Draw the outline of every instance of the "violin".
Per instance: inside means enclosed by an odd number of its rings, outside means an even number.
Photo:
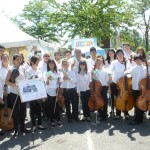
[[[148,69],[148,65],[147,61],[145,61],[147,72],[147,75],[145,79],[144,77],[141,81],[140,79],[139,86],[141,92],[139,93],[141,93],[138,99],[137,98],[136,106],[141,110],[146,111],[150,111],[150,76],[148,74],[149,74]]]
[[[10,78],[10,82],[15,83],[16,81],[16,79],[19,75],[19,70],[18,69],[14,69],[11,74]]]
[[[12,110],[11,109],[7,107],[7,94],[8,96],[7,91],[7,85],[4,85],[4,107],[0,112],[1,116],[0,119],[1,117],[0,124],[0,128],[4,129],[2,130],[8,130],[6,131],[11,130],[14,128],[14,123],[12,118],[11,115]]]
[[[118,94],[115,99],[115,105],[118,110],[123,111],[128,111],[132,109],[134,105],[134,99],[132,93],[132,80],[131,76],[130,76],[127,74],[125,75],[118,80],[117,84]],[[126,61],[124,61],[125,67],[125,71],[127,67],[126,66]]]
[[[102,86],[100,82],[96,80],[92,79],[92,82],[89,83],[90,93],[90,97],[88,103],[88,105],[90,109],[96,111],[94,110],[98,110],[104,107],[104,100],[101,94],[102,88]],[[92,71],[95,71],[95,67],[94,70]]]

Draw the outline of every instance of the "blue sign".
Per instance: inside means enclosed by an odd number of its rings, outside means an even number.
[[[72,39],[71,42],[72,48],[76,48],[89,47],[97,47],[97,39],[95,38],[84,38],[82,39]]]

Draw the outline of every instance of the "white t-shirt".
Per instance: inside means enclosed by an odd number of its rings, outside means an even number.
[[[136,53],[132,51],[131,52],[130,54],[126,51],[123,50],[124,56],[127,60],[130,60],[131,58],[131,54],[132,56],[133,58]]]
[[[96,69],[96,77],[98,81],[103,85],[101,86],[108,86],[108,82],[109,78],[108,77],[108,73],[106,69],[102,68],[103,69]]]
[[[124,76],[125,66],[125,65],[121,63],[117,60],[114,60],[111,64],[109,69],[109,73],[112,74],[112,81],[115,83],[117,83],[118,79]],[[128,64],[127,62],[127,70],[130,66],[131,67],[129,62]]]
[[[72,70],[70,70],[66,72],[67,77],[71,78],[69,79],[71,80],[63,80],[64,74],[62,71],[60,74],[61,88],[66,88],[70,89],[71,88],[75,88],[76,87],[77,79],[76,73]]]
[[[2,61],[0,59],[0,67],[2,67]]]
[[[19,67],[19,75],[16,79],[16,81],[19,80],[25,80],[25,75],[23,71],[22,72],[22,68]],[[10,86],[10,92],[15,93],[13,94],[18,94],[19,92],[18,88],[16,87],[14,87]],[[13,65],[10,70],[11,72],[15,69],[16,69]]]
[[[73,60],[74,58],[73,62],[73,64],[75,60],[75,66],[71,69],[76,73],[78,73],[79,69],[79,63],[81,60],[85,60],[86,62],[86,59],[82,57],[81,58],[79,62],[74,56]]]
[[[11,68],[11,66],[6,67],[8,68],[1,67],[0,70],[0,79],[2,86],[2,90],[5,84],[5,80],[8,72]],[[10,93],[10,87],[8,85],[8,93]]]
[[[45,61],[40,61],[38,67],[38,68],[42,73],[43,76],[44,72],[47,72],[47,63],[43,62]]]
[[[56,64],[57,68],[57,71],[61,71],[62,69],[62,61],[59,62],[59,63],[55,60],[54,60]]]
[[[91,80],[91,75],[90,74],[92,73],[88,73],[82,74],[77,73],[77,93],[84,91],[84,92],[88,90],[89,90],[89,83]]]
[[[88,72],[91,72],[95,64],[95,60],[94,60],[91,58],[87,59]]]
[[[34,69],[30,66],[30,67],[26,72],[26,78],[28,79],[32,79],[37,78],[42,79],[42,72],[37,68],[36,70],[32,70]]]
[[[139,81],[144,78],[146,77],[146,72],[147,74],[146,67],[141,65],[142,66],[136,66],[138,65],[135,66],[131,69],[129,71],[132,75],[132,89],[135,90],[139,90]]]
[[[4,99],[3,98],[3,89],[2,84],[0,79],[0,98]]]
[[[52,80],[49,80],[49,84],[47,85],[46,83],[46,91],[49,96],[56,96],[57,95],[56,90],[57,89],[59,85],[58,84],[59,74],[55,72],[51,72],[49,75],[49,72],[45,72],[44,75],[44,81],[46,82],[49,76],[51,75],[52,76]]]

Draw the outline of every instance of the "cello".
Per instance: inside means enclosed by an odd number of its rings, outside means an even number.
[[[11,115],[12,110],[11,109],[7,107],[7,94],[8,96],[7,91],[7,85],[4,85],[4,108],[0,111],[1,117],[0,124],[0,128],[2,128],[4,130],[12,130],[14,127],[14,125],[12,117],[10,117]]]
[[[147,61],[145,61],[146,65],[147,73],[147,75],[145,79],[144,77],[139,83],[140,93],[141,93],[138,99],[137,98],[136,106],[141,110],[146,111],[150,111],[150,76],[148,74],[149,74],[148,69],[148,65]]]
[[[88,103],[88,105],[90,109],[96,111],[94,110],[98,110],[104,107],[104,100],[101,94],[102,88],[102,86],[100,82],[96,80],[95,81],[93,77],[92,82],[91,81],[89,85],[90,91],[90,97]],[[95,68],[94,66],[93,72],[95,72]]]
[[[115,105],[118,110],[123,111],[128,111],[132,109],[134,105],[134,99],[132,93],[132,80],[131,76],[128,76],[128,74],[126,74],[118,80],[117,84],[118,94],[115,99]],[[125,71],[127,67],[126,66],[126,61],[124,61],[125,67]]]

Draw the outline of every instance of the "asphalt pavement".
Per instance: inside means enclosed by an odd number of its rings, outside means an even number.
[[[135,125],[132,126],[127,124],[133,119],[133,111],[134,110],[130,111],[131,116],[130,120],[125,120],[122,116],[122,118],[118,120],[114,120],[110,116],[107,121],[103,122],[96,121],[96,112],[91,113],[92,118],[90,123],[86,122],[80,122],[73,121],[72,123],[68,123],[65,115],[60,116],[63,123],[63,126],[50,127],[47,121],[43,121],[43,125],[48,129],[42,131],[38,129],[35,133],[31,133],[20,135],[15,139],[13,135],[13,131],[6,132],[4,136],[0,136],[0,150],[38,150],[150,150],[150,118],[145,118],[143,124]],[[26,124],[27,128],[32,128],[29,116]],[[78,117],[82,118],[82,114]]]

